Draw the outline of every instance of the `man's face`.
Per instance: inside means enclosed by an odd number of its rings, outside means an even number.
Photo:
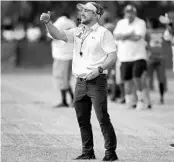
[[[96,12],[95,14],[95,12],[91,10],[83,9],[81,12],[81,23],[86,24],[86,25],[90,23],[95,17]]]
[[[127,11],[126,13],[125,11],[125,18],[126,18],[130,21],[128,22],[132,22],[133,21],[135,17],[135,13],[131,11]]]

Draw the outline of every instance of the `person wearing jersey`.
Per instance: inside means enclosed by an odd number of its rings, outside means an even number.
[[[163,35],[164,31],[163,30],[159,28],[159,21],[156,19],[151,19],[150,22],[150,26],[147,32],[147,38],[149,54],[148,65],[149,83],[150,84],[152,84],[152,80],[154,72],[156,72],[157,76],[159,90],[160,98],[160,103],[163,104],[164,102],[164,96],[166,84],[166,78],[165,61],[165,57],[163,49]]]

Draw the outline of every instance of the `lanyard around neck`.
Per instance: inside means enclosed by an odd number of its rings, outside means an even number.
[[[88,36],[92,33],[93,30],[90,30],[84,38],[80,38],[82,39],[80,49],[80,56],[84,55],[83,54],[81,50],[84,42]]]

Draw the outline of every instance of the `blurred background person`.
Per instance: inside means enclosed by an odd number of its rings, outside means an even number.
[[[55,108],[64,107],[68,107],[67,98],[66,94],[69,93],[73,104],[73,92],[70,83],[71,76],[72,74],[72,66],[73,48],[73,44],[71,43],[67,43],[61,40],[54,40],[48,32],[48,36],[53,39],[51,44],[52,48],[52,56],[54,60],[53,63],[53,73],[54,81],[56,85],[56,89],[60,90],[61,94],[61,99],[62,99],[61,103],[58,104],[53,107]],[[75,22],[70,19],[69,18],[69,14],[66,12],[64,12],[53,24],[60,30],[68,30],[72,28],[76,27],[76,26]]]
[[[133,79],[136,86],[136,94],[138,98],[136,105],[137,110],[144,109],[145,107],[144,99],[143,94],[143,88],[142,77],[147,71],[146,55],[145,42],[144,38],[146,33],[146,26],[145,21],[137,17],[137,10],[135,6],[133,5],[127,5],[124,10],[125,16],[125,18],[120,20],[118,22],[114,31],[115,38],[118,43],[118,56],[119,60],[123,63],[121,63],[122,74],[125,86],[125,91],[126,95],[125,97],[128,108],[134,107],[135,103],[133,103],[132,86]]]
[[[172,10],[165,14],[165,16],[160,16],[160,22],[166,25],[166,29],[163,36],[166,41],[170,41],[172,50],[173,60],[173,72],[174,70],[174,11]]]
[[[154,72],[156,72],[158,84],[159,90],[160,99],[160,103],[163,104],[164,102],[164,95],[166,87],[167,81],[166,77],[165,58],[165,54],[163,50],[163,36],[164,30],[158,27],[160,26],[158,19],[150,19],[150,23],[149,28],[147,34],[149,55],[148,58],[148,66],[149,84],[152,88],[153,86],[153,78]]]

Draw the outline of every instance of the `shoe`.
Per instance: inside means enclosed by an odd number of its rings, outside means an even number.
[[[123,100],[119,103],[124,104],[126,103],[125,99],[121,99]]]
[[[116,100],[116,96],[112,94],[111,93],[110,99],[111,101],[115,101]]]
[[[135,104],[126,104],[126,108],[129,109],[135,109],[137,105]]]
[[[92,159],[96,159],[95,155],[93,154],[83,154],[74,159],[75,160],[83,160],[87,159],[88,160]]]
[[[145,109],[145,103],[142,101],[138,101],[137,103],[136,110],[140,111],[141,110]]]
[[[104,161],[114,161],[118,160],[118,158],[116,154],[111,154],[113,155],[105,155],[103,159],[101,160]]]
[[[69,107],[67,103],[61,103],[59,104],[53,107],[55,108],[68,107]]]
[[[115,101],[120,104],[125,104],[126,102],[124,98],[119,98]]]
[[[152,109],[152,105],[150,103],[147,107],[148,109]]]

